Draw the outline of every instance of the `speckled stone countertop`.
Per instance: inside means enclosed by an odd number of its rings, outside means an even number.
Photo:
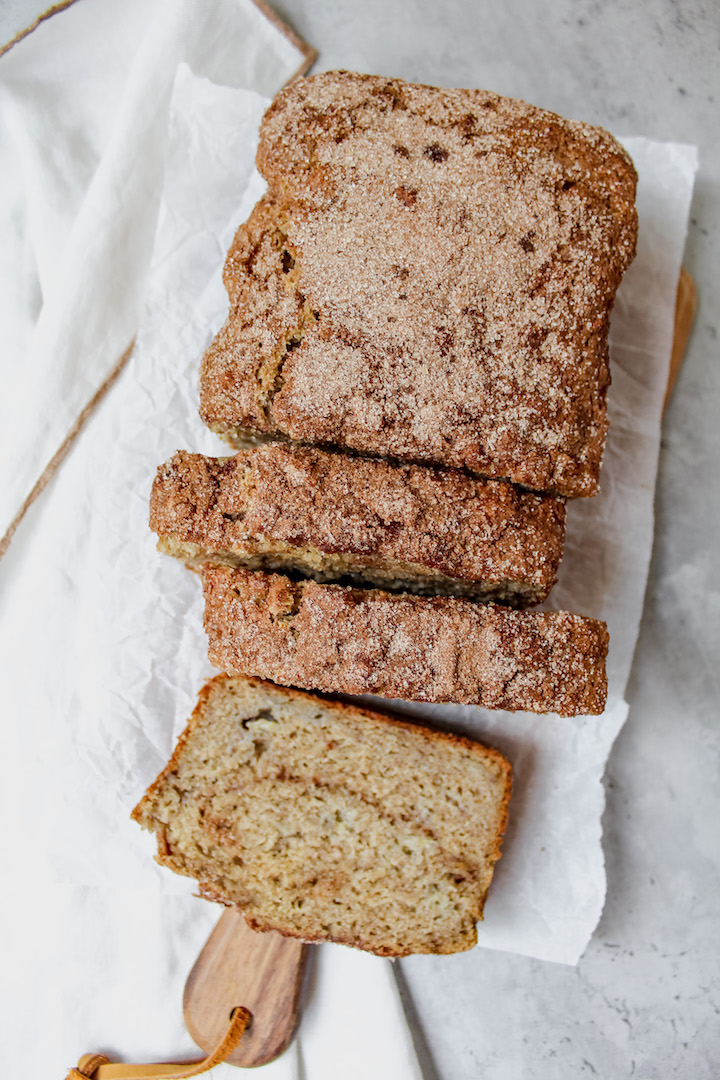
[[[653,1079],[716,1077],[720,1060],[720,882],[720,785],[717,778],[720,743],[720,596],[712,569],[720,526],[718,463],[720,455],[720,359],[718,351],[720,192],[720,55],[720,7],[712,0],[553,0],[506,0],[501,4],[451,0],[279,0],[274,6],[321,54],[316,70],[341,67],[449,86],[478,86],[522,98],[565,115],[604,125],[617,133],[698,144],[700,161],[685,261],[699,288],[699,309],[686,360],[665,418],[656,503],[656,536],[644,617],[629,688],[630,715],[609,760],[604,833],[609,893],[601,922],[577,969],[482,949],[450,958],[413,958],[395,965],[426,1080],[571,1080],[583,1075]],[[6,40],[43,6],[34,0],[0,0],[0,40]]]
[[[484,5],[467,0],[334,0],[285,0],[275,6],[321,53],[316,70],[342,67],[450,86],[477,86],[524,98],[565,115],[608,126],[613,132],[698,144],[700,161],[685,261],[699,288],[699,309],[686,360],[665,419],[657,498],[656,538],[643,623],[629,689],[630,717],[613,750],[606,778],[607,806],[603,825],[609,892],[601,923],[577,969],[479,949],[453,958],[413,958],[395,966],[427,1080],[528,1080],[587,1076],[652,1078],[716,1076],[720,1053],[718,941],[720,937],[720,786],[717,779],[720,742],[720,597],[711,568],[720,528],[720,423],[719,290],[720,146],[717,136],[720,105],[720,7],[710,2],[558,0],[552,4],[521,0]]]

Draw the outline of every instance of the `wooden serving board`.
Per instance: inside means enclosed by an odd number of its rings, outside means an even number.
[[[691,276],[685,269],[681,267],[676,298],[674,334],[667,388],[663,408],[663,413],[667,406],[681,366],[684,358],[697,307],[697,291],[695,283]]]

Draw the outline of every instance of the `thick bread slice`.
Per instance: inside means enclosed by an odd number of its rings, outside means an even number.
[[[459,951],[473,947],[505,826],[511,779],[511,768],[498,752],[471,741],[259,681],[220,676],[203,688],[196,708],[170,762],[135,809],[132,818],[157,835],[159,863],[198,880],[202,895],[240,908],[251,926],[313,941],[336,941],[388,956]]]
[[[541,602],[553,586],[563,549],[565,509],[564,501],[530,494],[505,483],[475,479],[457,471],[392,464],[284,444],[268,444],[227,460],[180,452],[158,470],[150,501],[150,527],[160,536],[159,549],[196,565],[209,561],[258,569],[293,569],[321,581],[351,576],[361,583],[419,592],[466,595],[481,599],[499,599],[518,606]]]
[[[312,582],[294,582],[282,575],[207,565],[201,568],[205,597],[205,622],[211,662],[223,671],[271,679],[278,683],[334,693],[371,694],[407,700],[475,704],[486,708],[567,715],[602,713],[606,698],[607,629],[603,622],[562,612],[532,613],[448,597],[425,598],[376,590],[357,590]]]
[[[617,287],[635,252],[637,221],[634,205],[636,174],[627,153],[606,131],[480,90],[445,90],[345,72],[332,72],[297,80],[279,94],[263,120],[257,161],[270,189],[236,237],[224,268],[231,309],[227,322],[203,360],[200,413],[210,426],[237,443],[246,435],[286,435],[295,441],[348,447],[374,455],[460,467],[543,491],[583,497],[595,493],[605,438],[609,316]]]

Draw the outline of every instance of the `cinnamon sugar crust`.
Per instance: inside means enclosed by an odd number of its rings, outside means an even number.
[[[297,80],[277,97],[263,120],[257,163],[270,189],[236,237],[224,269],[231,310],[226,324],[205,356],[201,378],[201,413],[208,425],[238,443],[247,433],[350,448],[366,454],[466,468],[480,475],[510,480],[533,490],[576,496],[595,494],[605,438],[609,316],[617,287],[636,251],[635,172],[627,154],[606,131],[480,90],[444,90],[340,71]]]
[[[228,673],[256,676],[283,684],[332,693],[369,694],[407,700],[474,704],[491,709],[570,715],[602,713],[606,699],[607,628],[603,622],[562,612],[535,613],[447,597],[424,598],[375,590],[357,590],[312,582],[294,582],[281,575],[207,565],[201,568],[205,598],[205,622],[211,663]]]
[[[158,470],[150,500],[150,527],[160,536],[159,549],[194,564],[212,561],[258,569],[293,569],[322,581],[349,576],[362,583],[415,592],[445,593],[505,601],[520,606],[542,601],[553,586],[563,550],[565,509],[564,500],[537,496],[504,483],[480,480],[459,472],[412,465],[396,466],[380,461],[277,443],[242,452],[230,459],[210,458],[181,451]]]

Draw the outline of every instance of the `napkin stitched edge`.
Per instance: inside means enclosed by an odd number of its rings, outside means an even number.
[[[0,539],[0,560],[6,552],[18,527],[31,505],[36,501],[61,465],[78,434],[95,409],[112,387],[125,366],[133,350],[135,342],[134,336],[129,345],[116,362],[108,375],[80,412],[61,443],[22,502],[4,534]],[[299,37],[289,25],[263,0],[250,0],[258,10],[303,56],[303,61],[287,81],[285,85],[306,74],[318,58],[318,51]],[[72,6],[78,0],[61,0],[41,14],[27,27],[16,35],[11,41],[0,47],[0,57],[8,52],[17,44],[39,27],[42,22]]]
[[[60,0],[60,2],[53,5],[35,18],[31,24],[16,34],[11,40],[0,47],[0,58],[8,52],[16,45],[40,26],[42,22],[72,6],[78,0]],[[257,0],[253,0],[256,4]]]

